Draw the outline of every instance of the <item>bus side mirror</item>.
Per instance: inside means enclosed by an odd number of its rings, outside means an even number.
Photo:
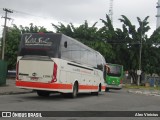
[[[64,47],[67,48],[67,41],[64,42]]]
[[[106,72],[109,73],[110,73],[110,68],[106,66]]]
[[[106,66],[104,66],[104,70],[103,73],[104,71],[103,75],[105,81],[106,79],[106,74],[107,74],[106,70]]]

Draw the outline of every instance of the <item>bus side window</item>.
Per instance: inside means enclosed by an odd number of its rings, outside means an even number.
[[[67,48],[67,41],[64,42],[64,47]]]

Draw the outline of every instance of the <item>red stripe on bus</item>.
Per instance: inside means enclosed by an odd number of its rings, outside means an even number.
[[[40,88],[55,89],[72,89],[72,84],[66,84],[52,83],[47,83],[33,82],[20,81],[16,81],[16,86],[29,87],[36,88]]]
[[[36,88],[40,88],[55,89],[72,89],[72,84],[67,84],[53,83],[47,83],[33,82],[28,82],[24,81],[16,80],[16,86],[29,87]],[[89,89],[93,89],[91,90],[95,89],[98,89],[98,86],[86,85],[79,85],[79,89],[84,90]]]
[[[79,85],[79,89],[98,89],[98,86],[85,85]]]
[[[106,89],[106,86],[102,86],[101,89],[104,90]]]

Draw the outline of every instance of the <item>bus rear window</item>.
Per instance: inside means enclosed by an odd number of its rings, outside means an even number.
[[[21,56],[28,55],[35,55],[44,56],[57,57],[58,54],[60,41],[57,36],[52,35],[54,34],[48,33],[41,34],[35,33],[30,33],[22,35],[19,51],[19,55]]]
[[[42,49],[28,48],[22,48],[20,52],[20,56],[29,55],[34,55],[47,56],[51,56],[48,54],[48,50],[46,49]]]

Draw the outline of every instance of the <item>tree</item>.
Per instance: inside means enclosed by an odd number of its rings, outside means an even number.
[[[144,58],[148,55],[145,54],[147,50],[151,48],[151,46],[148,46],[149,39],[146,33],[148,32],[150,28],[148,25],[149,24],[147,21],[149,17],[148,16],[142,21],[138,16],[137,18],[138,24],[139,22],[139,26],[136,30],[136,26],[131,23],[131,22],[126,16],[122,15],[122,18],[118,19],[122,22],[122,28],[120,29],[121,28],[114,29],[114,28],[110,19],[108,15],[106,15],[106,20],[101,19],[101,20],[104,25],[101,29],[101,32],[104,40],[108,43],[112,45],[112,49],[113,49],[115,56],[111,63],[123,64],[125,70],[129,70],[129,72],[132,77],[134,81],[134,83],[137,83],[137,79],[138,77],[136,72],[139,68],[140,45],[142,40],[142,47],[143,45],[142,54],[142,58]],[[143,71],[147,69],[145,69],[146,60],[149,60],[147,59],[142,59],[142,69]]]
[[[147,34],[145,34],[149,31],[150,27],[149,28],[148,23],[147,21],[149,17],[148,15],[143,21],[138,17],[137,16],[137,20],[139,24],[139,26],[137,30],[136,29],[135,25],[132,25],[128,18],[126,16],[122,15],[122,19],[118,19],[124,24],[122,25],[126,28],[128,35],[129,33],[127,43],[129,45],[127,50],[129,51],[129,55],[128,58],[130,62],[128,67],[128,70],[130,70],[130,73],[133,79],[134,83],[137,83],[137,79],[138,77],[136,73],[136,72],[139,68],[140,54],[140,48],[141,50],[140,46],[142,43],[142,49],[143,47],[141,55],[142,56],[141,63],[144,63],[140,65],[142,66],[141,67],[142,71],[144,71],[145,59],[143,59],[145,56],[145,50],[149,50],[148,49],[146,46],[146,44],[148,41],[149,40]]]
[[[52,25],[56,30],[57,33],[62,33],[66,35],[74,38],[78,40],[88,46],[98,51],[104,56],[107,61],[111,59],[113,56],[112,48],[110,44],[106,43],[106,42],[101,35],[102,35],[100,30],[96,27],[97,22],[96,22],[90,27],[87,21],[85,21],[84,24],[80,25],[77,27],[76,27],[71,23],[65,26],[64,24],[60,23],[59,24],[61,25],[57,25],[53,24]]]
[[[21,32],[19,28],[15,25],[13,27],[9,28],[9,29],[6,35],[6,40],[5,55],[5,59],[8,63],[8,69],[14,69],[16,65],[17,54],[18,48],[19,43],[20,39]]]
[[[160,67],[158,65],[160,62],[160,28],[159,28],[155,30],[148,41],[147,40],[147,45],[145,45],[149,48],[148,51],[145,51],[146,56],[145,61],[146,59],[145,66],[145,71],[150,74],[152,75],[154,73],[158,74],[160,77]]]

